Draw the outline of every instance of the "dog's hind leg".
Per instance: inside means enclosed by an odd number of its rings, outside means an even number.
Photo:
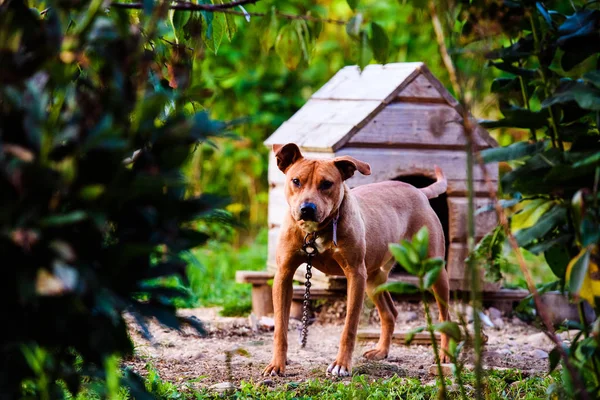
[[[381,270],[367,277],[367,294],[376,305],[381,321],[381,332],[379,340],[375,348],[367,351],[362,355],[369,360],[381,360],[388,356],[393,334],[396,320],[398,313],[393,302],[390,292],[384,292],[374,293],[377,287],[386,282],[388,273]]]

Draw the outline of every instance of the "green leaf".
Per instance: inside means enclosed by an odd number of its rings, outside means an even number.
[[[226,20],[224,14],[220,13],[211,13],[213,14],[209,21],[207,18],[207,29],[206,33],[204,37],[204,42],[208,49],[209,49],[215,53],[213,54],[217,54],[220,45],[224,36],[226,28],[225,29]]]
[[[183,11],[177,10],[170,10],[169,13],[170,20],[177,43],[182,39],[183,35],[183,27],[186,25],[190,18],[191,13]]]
[[[556,104],[568,103],[574,101],[582,108],[587,110],[600,111],[600,90],[580,82],[575,81],[563,86],[562,88],[557,89],[553,95],[542,102],[542,106],[546,108]]]
[[[565,279],[566,270],[571,259],[570,253],[565,245],[558,244],[553,246],[549,249],[544,252],[544,256],[547,263],[550,268],[557,278],[561,279]]]
[[[372,22],[371,25],[371,30],[372,34],[371,41],[371,46],[375,58],[379,63],[384,64],[386,63],[388,57],[390,41],[385,31],[378,23]]]
[[[275,45],[278,35],[278,25],[279,27],[278,19],[275,13],[275,7],[272,7],[271,11],[266,18],[264,18],[261,25],[261,29],[262,33],[260,39],[261,49],[265,54],[269,52],[271,48]]]
[[[588,270],[590,263],[590,251],[584,247],[579,254],[570,261],[567,270],[568,287],[571,294],[578,296],[580,293],[588,275]]]
[[[590,82],[593,85],[598,89],[600,89],[600,70],[596,70],[588,72],[587,73],[583,75],[583,79]]]
[[[224,30],[229,41],[230,42],[231,42],[234,36],[237,31],[237,24],[236,26],[234,15],[229,13],[224,13]],[[224,0],[216,0],[215,4],[224,4]]]
[[[412,241],[413,245],[420,257],[420,259],[426,259],[428,254],[429,242],[429,234],[427,226],[423,226],[414,236]]]
[[[505,116],[503,119],[495,121],[479,121],[480,125],[481,125],[488,129],[505,127],[509,127],[529,129],[540,129],[547,126],[549,114],[547,109],[543,109],[539,111],[532,111],[524,108],[514,107],[507,107],[507,108],[500,109]]]
[[[347,0],[347,3],[350,8],[354,11],[356,8],[358,4],[359,0]]]
[[[600,163],[600,152],[596,152],[590,156],[583,159],[574,163],[573,166],[574,168],[585,167],[583,166],[594,165]]]
[[[543,215],[554,206],[557,204],[554,201],[545,199],[536,199],[532,200],[524,200],[525,205],[523,209],[511,217],[511,231],[516,234],[520,230],[529,228],[536,224],[539,219]]]
[[[410,243],[405,240],[400,244],[393,243],[389,245],[389,250],[396,260],[406,271],[413,275],[418,276],[419,272],[420,261],[418,255]]]
[[[306,21],[302,20],[296,20],[291,23],[295,28],[298,36],[300,45],[305,61],[309,62],[309,45],[310,35]]]
[[[555,370],[559,363],[561,359],[560,353],[558,349],[558,345],[552,349],[549,354],[549,373],[553,372]]]
[[[299,63],[302,57],[302,52],[300,39],[296,30],[293,25],[289,24],[281,28],[275,43],[275,49],[277,54],[289,70],[295,70]]]
[[[438,323],[433,325],[434,330],[447,335],[451,338],[457,341],[460,341],[462,336],[459,325],[457,323],[449,321],[443,321],[445,322]]]
[[[414,339],[415,335],[424,331],[427,328],[424,326],[420,326],[422,327],[419,327],[412,329],[406,333],[405,339],[405,343],[406,345],[410,345]]]
[[[515,236],[517,242],[521,247],[525,247],[535,241],[541,239],[549,232],[560,223],[565,223],[567,214],[565,208],[560,206],[555,206],[548,212],[543,215],[538,221],[536,225],[530,228],[519,231]]]
[[[364,69],[371,59],[372,55],[369,46],[367,33],[363,30],[360,34],[360,39],[358,53],[358,65],[361,71]]]
[[[519,142],[503,147],[498,147],[486,149],[481,151],[482,160],[486,163],[508,161],[519,159],[543,151],[549,142],[547,141],[540,141],[533,143],[523,142]]]
[[[49,226],[64,225],[76,223],[86,219],[88,215],[85,211],[80,210],[69,213],[49,216],[44,218],[40,221],[40,225],[45,226]]]
[[[419,288],[412,284],[405,282],[399,281],[394,282],[388,282],[377,287],[375,291],[375,294],[380,292],[387,291],[391,293],[404,294],[413,294],[419,292]]]
[[[428,270],[425,274],[423,279],[424,287],[423,289],[429,289],[433,286],[432,285],[436,283],[443,268],[444,268],[443,262],[444,261],[440,259],[443,265],[439,265]]]

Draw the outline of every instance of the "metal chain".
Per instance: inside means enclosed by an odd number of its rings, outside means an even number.
[[[304,240],[303,249],[307,256],[305,280],[305,290],[303,304],[303,310],[301,334],[301,348],[306,347],[308,328],[309,313],[310,301],[310,290],[311,284],[310,280],[312,277],[312,259],[317,252],[315,244],[316,238],[316,234],[313,234],[309,240],[309,235],[307,234]]]

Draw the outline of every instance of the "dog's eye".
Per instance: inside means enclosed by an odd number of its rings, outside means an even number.
[[[292,182],[295,186],[300,187],[300,180],[298,178],[294,178],[293,177]]]
[[[333,186],[333,182],[325,180],[320,183],[319,188],[321,190],[325,190],[329,189]]]

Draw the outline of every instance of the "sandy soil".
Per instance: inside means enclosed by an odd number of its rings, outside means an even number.
[[[270,362],[273,338],[273,332],[252,332],[248,318],[229,318],[219,317],[217,308],[206,308],[182,310],[182,315],[194,315],[205,323],[210,333],[207,337],[200,337],[188,327],[181,333],[163,328],[156,324],[151,324],[150,330],[154,337],[153,344],[143,339],[132,322],[131,333],[136,345],[136,355],[125,363],[142,375],[146,374],[145,365],[149,362],[158,370],[162,379],[181,384],[193,380],[195,386],[207,386],[228,381],[237,385],[242,380],[273,385],[302,381],[311,378],[326,378],[325,369],[335,358],[342,329],[345,310],[344,302],[339,301],[323,306],[315,321],[310,327],[307,348],[299,349],[299,322],[292,321],[289,334],[289,362],[285,377],[263,378],[260,371]],[[507,367],[522,370],[528,375],[545,373],[548,367],[547,353],[552,347],[549,341],[533,327],[527,325],[515,318],[503,317],[503,328],[486,328],[485,333],[488,337],[484,355],[486,365],[490,367]],[[428,368],[433,364],[433,354],[430,346],[418,345],[405,346],[397,344],[392,346],[388,359],[380,362],[368,362],[361,356],[364,351],[373,347],[374,342],[364,343],[358,342],[354,354],[354,373],[365,374],[373,378],[383,378],[395,375],[416,377],[425,382],[433,380]],[[425,324],[424,314],[420,303],[401,303],[397,305],[399,314],[396,331],[404,331]],[[360,329],[379,328],[375,312],[367,307],[362,317]]]

